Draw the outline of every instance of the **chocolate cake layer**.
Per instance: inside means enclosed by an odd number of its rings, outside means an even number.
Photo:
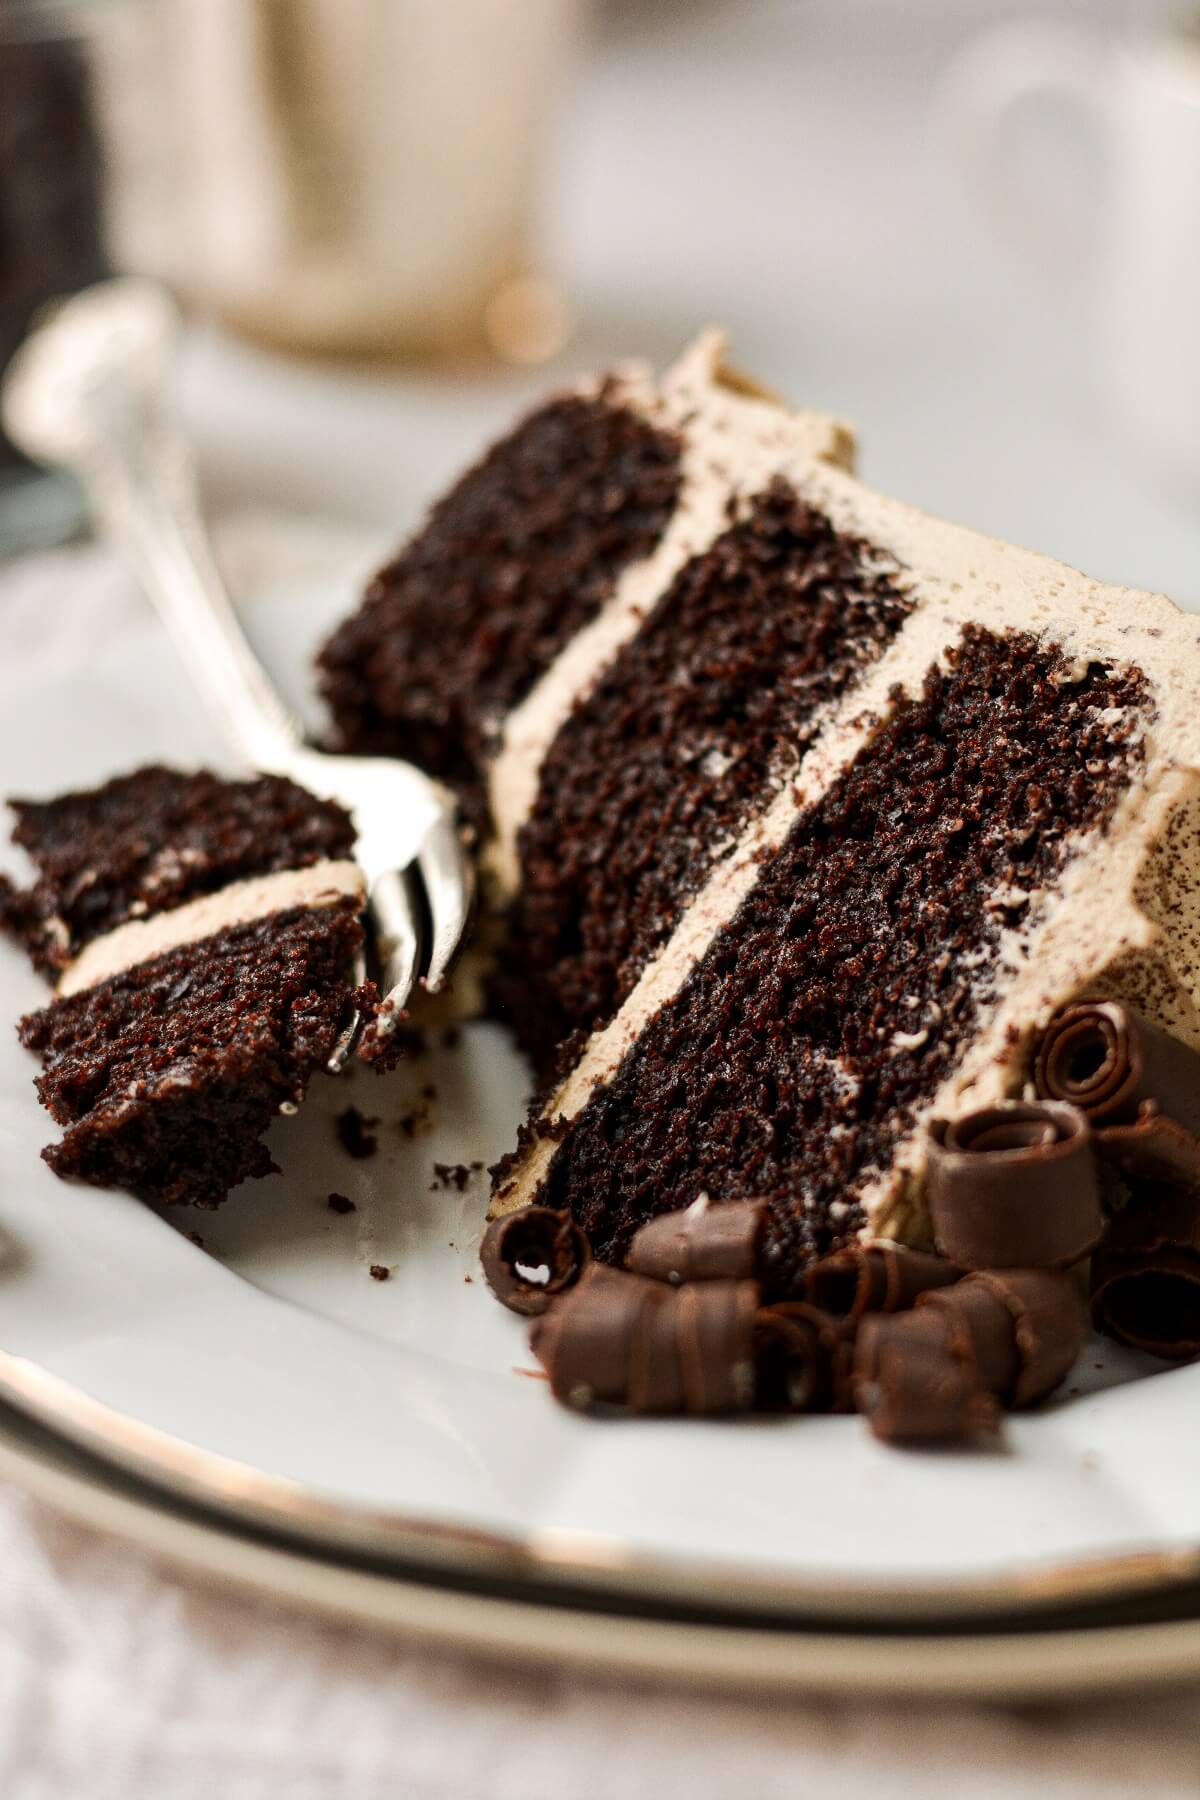
[[[729,924],[719,931],[676,995],[651,1019],[614,1074],[561,1132],[539,1199],[570,1209],[603,1257],[620,1256],[638,1224],[697,1199],[766,1199],[770,1211],[764,1248],[770,1292],[788,1294],[807,1261],[852,1238],[865,1222],[855,1194],[889,1162],[917,1112],[941,1087],[995,997],[1006,936],[1033,892],[1052,887],[1084,837],[1102,832],[1143,756],[1137,728],[1149,701],[1138,672],[1097,665],[1076,669],[1030,634],[970,627],[916,696],[893,695],[893,714],[822,796],[801,814]]]
[[[322,685],[342,749],[406,757],[460,789],[476,821],[483,819],[482,765],[502,716],[530,689],[561,648],[606,604],[623,569],[653,551],[674,510],[680,486],[680,445],[675,435],[654,427],[602,386],[596,394],[563,396],[536,412],[500,443],[434,508],[420,534],[373,580],[361,609],[338,629],[318,658]]]
[[[323,1068],[355,995],[352,967],[363,934],[352,900],[336,905],[278,913],[177,948],[25,1017],[20,1026],[21,1041],[44,1060],[38,1095],[66,1133],[42,1154],[56,1173],[103,1186],[120,1186],[157,1203],[216,1206],[236,1182],[275,1170],[262,1136],[284,1103],[299,1101],[312,1074]]]
[[[21,943],[42,973],[52,978],[88,943],[129,919],[169,909],[247,877],[349,856],[356,836],[349,816],[338,804],[316,798],[286,778],[267,776],[231,782],[208,772],[186,773],[151,765],[92,790],[74,792],[49,801],[10,801],[17,820],[13,839],[25,849],[39,871],[36,883],[24,892],[0,877],[0,925]]]
[[[838,532],[780,479],[746,506],[745,515],[681,570],[648,620],[559,732],[543,764],[536,806],[519,834],[520,886],[510,913],[510,938],[494,984],[523,1042],[543,1068],[569,1032],[594,1028],[612,1015],[711,869],[798,761],[829,709],[888,647],[911,607],[895,570],[887,572],[878,553]]]

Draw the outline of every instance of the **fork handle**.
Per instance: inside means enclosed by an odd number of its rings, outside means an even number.
[[[273,686],[246,639],[213,556],[199,507],[192,456],[182,433],[170,417],[159,378],[126,370],[107,376],[92,397],[91,427],[77,464],[99,522],[109,537],[126,553],[208,707],[233,749],[255,769],[286,773],[303,743],[302,729]]]

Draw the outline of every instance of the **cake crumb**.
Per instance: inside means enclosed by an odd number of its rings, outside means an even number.
[[[197,1232],[191,1231],[185,1234],[188,1242],[198,1248],[203,1249],[205,1246],[203,1237]]]
[[[400,1116],[397,1122],[399,1130],[405,1138],[410,1139],[431,1129],[433,1121],[432,1100],[434,1096],[434,1090],[427,1086],[421,1093],[415,1105]]]
[[[448,1164],[433,1162],[434,1178],[430,1191],[449,1190],[464,1191],[473,1175],[482,1171],[484,1164],[480,1161],[473,1161],[469,1163]]]
[[[379,1264],[371,1264],[369,1271],[370,1275],[373,1280],[381,1282],[386,1281],[390,1279],[391,1271],[388,1266]]]
[[[356,1205],[348,1196],[337,1192],[330,1192],[327,1198],[327,1203],[329,1210],[341,1215],[353,1213],[357,1210]]]
[[[378,1118],[365,1116],[355,1105],[350,1105],[339,1114],[336,1121],[337,1134],[341,1145],[348,1155],[357,1160],[365,1159],[375,1155],[378,1149],[378,1138],[373,1128],[381,1122]]]

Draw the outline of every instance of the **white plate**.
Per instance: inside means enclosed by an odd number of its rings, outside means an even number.
[[[563,1576],[629,1591],[869,1617],[1031,1604],[1169,1582],[1200,1569],[1200,1367],[1130,1383],[1139,1361],[1098,1343],[1083,1358],[1075,1398],[1009,1423],[1004,1451],[930,1455],[883,1450],[852,1419],[594,1422],[557,1409],[534,1371],[521,1322],[491,1301],[474,1266],[487,1196],[482,1177],[460,1192],[433,1189],[433,1163],[490,1162],[511,1143],[526,1083],[522,1068],[495,1027],[477,1025],[459,1046],[383,1079],[319,1080],[298,1118],[279,1121],[270,1141],[285,1174],[238,1190],[219,1213],[160,1216],[126,1196],[58,1182],[37,1158],[55,1128],[34,1102],[31,1062],[7,1030],[0,1034],[0,1226],[10,1245],[0,1276],[0,1393],[75,1440],[182,1493],[319,1539],[454,1567]],[[221,759],[166,641],[152,633],[58,686],[7,693],[0,711],[0,791],[49,794],[159,757],[184,764]],[[258,605],[251,621],[267,659],[298,696],[309,651],[341,597],[300,594]],[[356,1163],[337,1146],[333,1118],[350,1102],[382,1118],[379,1155]],[[0,948],[0,1010],[13,1019],[44,993],[15,951]],[[339,1218],[325,1203],[333,1189],[352,1196],[358,1212]],[[391,1280],[372,1281],[369,1264],[387,1264]]]
[[[586,1605],[545,1605],[517,1585],[491,1590],[405,1579],[392,1569],[359,1566],[216,1523],[84,1457],[0,1409],[0,1480],[15,1484],[80,1524],[116,1536],[208,1582],[304,1607],[435,1646],[497,1657],[507,1664],[572,1665],[587,1672],[640,1676],[687,1686],[743,1687],[760,1700],[765,1691],[815,1690],[863,1698],[865,1694],[1028,1700],[1144,1688],[1158,1690],[1164,1682],[1193,1680],[1200,1671],[1200,1620],[1184,1611],[1159,1619],[1087,1617],[1087,1622],[1049,1628],[931,1631],[828,1629],[793,1622],[683,1618]]]

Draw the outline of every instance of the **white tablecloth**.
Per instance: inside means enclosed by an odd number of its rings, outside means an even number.
[[[716,1697],[588,1681],[574,1674],[532,1676],[411,1647],[180,1580],[133,1551],[70,1525],[0,1487],[0,1793],[8,1800],[745,1800],[1129,1800],[1193,1800],[1200,1789],[1200,1696],[1176,1696],[1044,1710]]]

